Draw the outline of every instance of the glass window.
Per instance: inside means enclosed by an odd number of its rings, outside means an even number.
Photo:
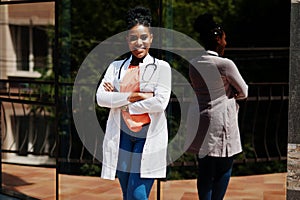
[[[0,29],[2,33],[2,40],[6,42],[1,42],[1,48],[5,50],[0,52],[1,63],[3,67],[1,69],[1,79],[16,78],[40,78],[42,74],[52,66],[52,47],[51,43],[53,38],[54,22],[54,3],[50,2],[45,3],[15,4],[1,5],[1,21],[3,22]]]

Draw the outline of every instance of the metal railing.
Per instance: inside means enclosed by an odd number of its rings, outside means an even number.
[[[288,123],[288,83],[256,83],[249,85],[249,96],[247,101],[243,102],[242,109],[240,116],[240,125],[242,140],[244,144],[249,143],[251,147],[245,147],[244,160],[245,162],[249,161],[253,161],[257,162],[261,161],[280,160],[286,160],[287,147]]]
[[[67,110],[59,110],[66,115],[66,123],[62,126],[68,134],[59,134],[57,129],[61,126],[56,127],[57,120],[54,116],[56,105],[54,94],[54,82],[24,81],[1,80],[0,100],[1,106],[1,129],[2,153],[11,154],[16,154],[19,156],[27,156],[31,154],[37,156],[46,156],[57,160],[56,165],[82,165],[86,163],[100,165],[102,164],[88,153],[78,137],[75,129],[72,123],[72,115],[71,110],[65,107],[71,107],[70,98],[61,98],[61,104]],[[240,106],[239,121],[241,136],[244,152],[236,161],[238,163],[257,162],[277,160],[286,160],[287,139],[288,89],[288,83],[249,83],[249,96],[247,100],[239,101]],[[182,158],[170,165],[170,167],[179,166],[185,167],[197,165],[196,157],[194,160],[184,160],[185,154]],[[64,87],[69,95],[72,88],[72,84],[65,84]],[[66,172],[57,167],[58,173],[64,173]],[[66,173],[72,173],[71,170]],[[175,103],[171,101],[170,104]],[[58,152],[56,148],[60,149]]]
[[[55,101],[54,94],[54,84],[50,81],[34,81],[0,80],[1,87],[0,92],[1,111],[2,119],[1,117],[2,153],[14,153],[25,156],[29,154],[40,155],[48,155],[55,158],[55,150],[56,143],[55,139],[54,122]]]
[[[50,137],[55,138],[54,134],[58,133],[53,128],[55,118],[54,112],[55,108],[54,91],[54,86],[53,82],[49,82],[31,81],[27,82],[7,81],[1,81],[2,86],[6,85],[0,92],[0,97],[2,112],[2,144],[6,144],[6,148],[2,148],[2,152],[10,153],[29,154],[33,154],[54,156],[54,150],[57,143],[51,138],[52,142],[46,141]],[[239,102],[240,106],[239,121],[241,135],[244,146],[244,151],[243,162],[277,160],[286,159],[287,116],[288,110],[288,83],[249,83],[249,97],[245,100]],[[83,156],[86,152],[83,146],[78,140],[75,129],[69,129],[70,133],[70,137],[68,137],[67,154],[64,160],[82,163],[92,159],[90,156]],[[7,145],[8,123],[9,120],[14,135],[17,136]],[[75,153],[74,148],[79,149],[76,145],[81,144],[80,152]],[[48,150],[44,149],[46,144],[48,145]],[[31,148],[27,146],[29,141]],[[12,115],[7,115],[9,111]],[[27,128],[23,123],[27,123]],[[76,158],[75,154],[80,155]]]

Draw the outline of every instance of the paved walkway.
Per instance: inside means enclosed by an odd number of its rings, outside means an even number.
[[[0,200],[19,200],[19,198],[9,197],[11,196],[5,195],[0,194]]]
[[[23,194],[39,199],[48,200],[55,200],[55,169],[49,168],[34,167],[6,164],[2,164],[3,171],[2,176],[3,184],[3,188],[16,191]],[[286,173],[277,173],[275,174],[256,175],[250,176],[232,177],[226,195],[225,200],[286,200]],[[66,200],[81,200],[85,199],[92,200],[121,200],[121,191],[117,180],[113,181],[104,180],[97,177],[78,176],[70,175],[59,175],[59,199]],[[197,200],[196,180],[192,179],[193,180],[178,180],[161,182],[161,200]],[[156,188],[156,181],[150,196],[150,200],[156,200]],[[7,200],[0,197],[1,200]]]

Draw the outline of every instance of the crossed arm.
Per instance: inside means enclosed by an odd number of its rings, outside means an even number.
[[[163,77],[157,77],[156,82],[153,86],[149,92],[119,92],[118,85],[117,81],[115,79],[115,68],[118,63],[114,63],[110,65],[99,86],[96,93],[96,97],[97,103],[100,107],[115,108],[121,108],[128,105],[128,109],[131,114],[135,114],[163,112],[168,104],[171,91],[171,69],[167,62],[161,62],[160,64],[159,73],[155,75],[163,74],[167,74]]]
[[[135,92],[131,93],[128,97],[128,101],[132,103],[138,101],[146,99],[153,97],[153,92],[141,93],[143,92]],[[110,92],[114,91],[114,86],[109,82],[104,82],[103,86],[105,90],[105,91]]]

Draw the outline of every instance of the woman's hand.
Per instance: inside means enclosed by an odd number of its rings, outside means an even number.
[[[142,100],[147,99],[153,97],[154,94],[152,92],[144,93],[139,92],[135,92],[133,93],[128,97],[128,101],[132,102],[131,103]]]
[[[114,86],[109,82],[104,82],[103,86],[105,90],[105,91],[109,92],[113,92],[114,90]]]

